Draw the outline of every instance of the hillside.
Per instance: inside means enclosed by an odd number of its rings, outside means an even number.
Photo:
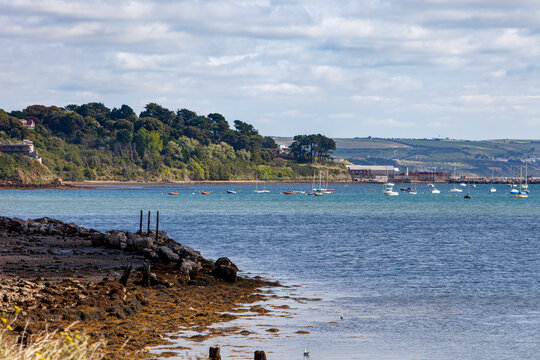
[[[351,139],[341,138],[335,138],[336,150],[333,156],[347,159],[356,164],[393,164],[401,167],[408,166],[410,170],[422,170],[435,168],[446,171],[451,171],[455,168],[462,174],[485,176],[490,176],[492,172],[496,176],[514,176],[519,175],[520,167],[526,158],[528,162],[529,176],[540,176],[540,140],[515,140],[507,139],[478,141],[443,139],[402,139],[358,138]],[[279,144],[289,144],[293,138],[279,137],[272,138]]]
[[[348,174],[343,166],[332,164],[306,164],[275,157],[273,150],[277,146],[272,138],[263,136],[250,124],[235,119],[233,129],[221,114],[214,113],[203,116],[187,109],[172,111],[152,102],[138,115],[128,106],[110,109],[99,102],[80,105],[69,105],[64,107],[33,105],[19,111],[6,112],[0,109],[0,143],[17,143],[24,139],[33,141],[35,148],[42,159],[43,165],[24,156],[1,155],[0,160],[0,182],[43,183],[55,178],[71,181],[98,180],[134,181],[251,180],[259,179],[278,180],[310,180],[318,166],[329,166],[331,177],[337,180],[348,180]]]

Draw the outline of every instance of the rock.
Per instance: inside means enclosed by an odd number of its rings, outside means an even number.
[[[10,220],[10,228],[12,231],[21,232],[26,232],[28,228],[28,225],[26,221],[15,217]]]
[[[215,263],[214,263],[216,267],[218,266],[222,266],[222,265],[231,267],[235,269],[235,271],[238,271],[238,269],[235,264],[226,257],[222,257],[215,261]]]
[[[168,247],[172,249],[174,252],[178,254],[180,258],[185,259],[183,258],[188,258],[193,260],[197,260],[201,258],[202,258],[201,253],[187,246],[178,244],[179,243],[174,242],[169,244]]]
[[[165,261],[166,262],[176,262],[180,260],[180,256],[176,253],[170,248],[166,246],[161,246],[157,248],[157,253],[161,259]]]
[[[107,308],[107,312],[112,316],[114,316],[122,320],[126,319],[126,314],[124,311],[123,307],[119,305],[115,305],[108,309]]]
[[[151,237],[147,237],[129,232],[127,234],[127,241],[128,249],[131,250],[138,252],[142,252],[145,248],[151,248],[153,245],[153,240]]]
[[[101,308],[97,307],[90,307],[83,310],[81,310],[79,316],[82,321],[102,320],[106,315],[105,311]]]
[[[121,231],[118,231],[114,230],[112,231],[106,232],[104,235],[104,241],[105,245],[109,248],[117,249],[121,249],[122,247],[122,242],[124,247],[124,248],[128,246],[126,245],[127,237],[125,233]]]
[[[193,271],[198,271],[202,269],[202,266],[198,263],[195,262],[191,260],[183,260],[181,265],[180,268],[180,273],[187,274],[191,273]]]
[[[224,280],[232,283],[236,281],[238,268],[227,258],[219,258],[215,263],[216,267],[212,270],[212,274],[215,278]]]
[[[147,248],[143,249],[143,255],[147,258],[154,261],[157,261],[159,258],[158,254],[153,250],[150,248]]]
[[[104,245],[105,235],[100,232],[94,230],[90,232],[90,237],[92,242],[92,246],[95,247],[103,246]]]

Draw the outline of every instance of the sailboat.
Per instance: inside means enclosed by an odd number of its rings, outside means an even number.
[[[448,191],[452,192],[462,192],[462,190],[456,187],[456,182],[455,167],[454,169],[454,177],[453,175],[454,180],[452,181],[454,181],[453,188]]]
[[[261,190],[258,189],[258,178],[257,176],[256,186],[256,190],[253,191],[256,193],[269,193],[270,191],[266,189],[266,181],[263,182],[263,189]]]
[[[432,189],[432,191],[431,189],[432,194],[439,194],[440,192],[441,191],[437,189],[435,185],[435,171],[433,171],[433,182],[428,185],[428,186],[431,185]]]
[[[527,198],[528,196],[528,192],[527,187],[528,189],[527,180],[527,164],[526,167],[526,171],[525,180],[525,184],[522,184],[522,169],[520,166],[520,180],[519,193],[516,194],[516,197],[521,198]]]
[[[495,187],[494,188],[493,184],[489,190],[490,193],[493,193],[497,191]],[[493,170],[492,168],[492,174],[491,179],[493,182]]]

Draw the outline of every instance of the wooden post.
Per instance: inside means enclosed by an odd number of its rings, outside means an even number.
[[[210,347],[209,350],[209,360],[221,360],[220,352],[220,348],[218,347]]]
[[[140,213],[140,221],[139,234],[142,234],[142,228],[143,214],[143,210],[141,210]]]
[[[144,287],[150,287],[150,264],[147,262],[145,262],[143,270],[143,274],[142,285]]]
[[[148,216],[147,231],[147,236],[149,236],[150,230],[150,217],[151,213],[152,212],[148,211]]]
[[[157,244],[158,239],[159,223],[159,211],[157,211],[156,226],[156,231],[155,240]]]
[[[127,286],[127,282],[131,272],[132,268],[132,263],[130,262],[126,267],[123,274],[120,279],[119,281],[123,286]]]
[[[258,350],[259,351],[255,351],[254,358],[254,360],[267,360],[266,357],[266,355],[264,351]]]

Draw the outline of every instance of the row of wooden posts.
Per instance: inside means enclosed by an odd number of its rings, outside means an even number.
[[[210,347],[209,350],[209,360],[221,360],[220,352],[220,348],[218,347]],[[257,350],[254,354],[254,360],[267,360],[265,352],[261,350]]]
[[[156,241],[158,240],[159,224],[159,211],[157,211],[156,218],[156,236],[155,234]],[[150,234],[150,227],[151,211],[148,211],[147,224],[147,228],[146,235],[149,236]],[[143,223],[143,210],[141,210],[140,213],[140,224],[138,233],[141,234],[143,233],[142,229]]]

